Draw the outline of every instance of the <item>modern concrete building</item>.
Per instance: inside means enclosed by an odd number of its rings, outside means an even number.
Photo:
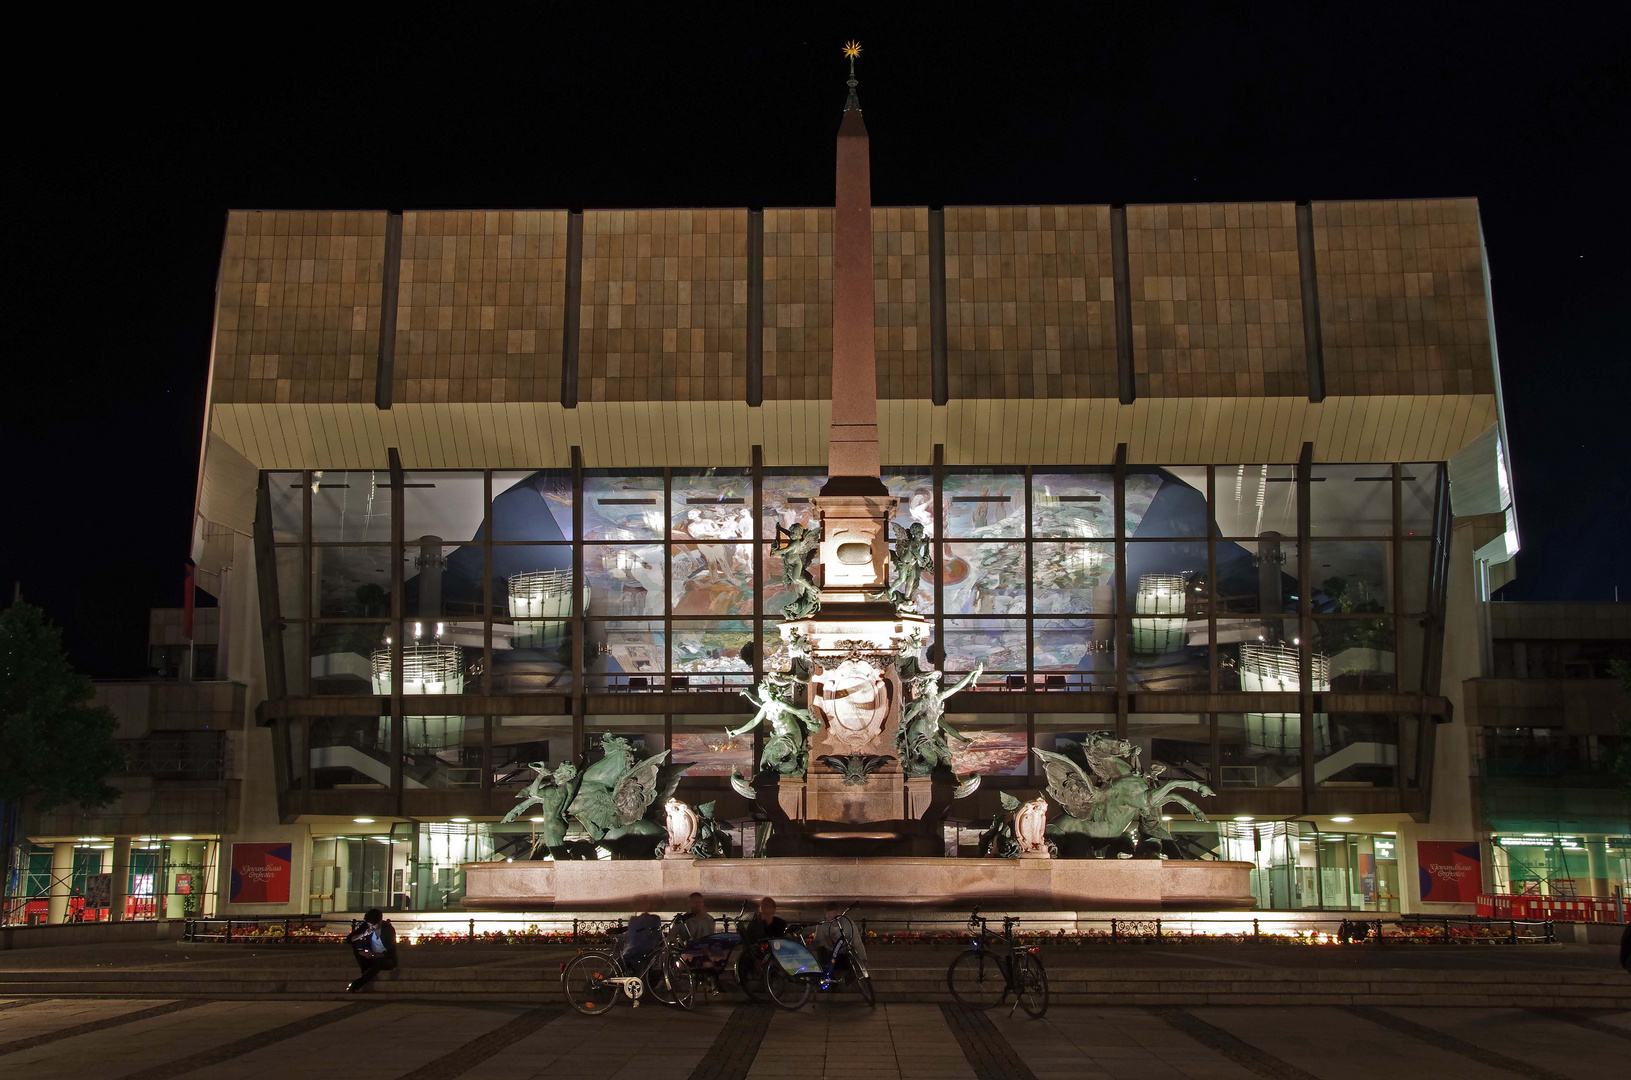
[[[1262,907],[1469,912],[1473,894],[1511,881],[1510,849],[1490,850],[1483,760],[1504,695],[1505,624],[1489,592],[1508,578],[1517,547],[1486,252],[1474,198],[1105,206],[878,207],[841,183],[840,207],[871,220],[870,267],[835,256],[835,208],[232,212],[225,223],[192,552],[201,586],[220,600],[214,688],[232,687],[239,774],[219,830],[222,872],[210,878],[216,910],[240,914],[458,906],[464,861],[526,854],[527,824],[498,825],[537,762],[575,761],[615,731],[694,763],[681,788],[745,830],[752,815],[726,779],[753,760],[752,738],[723,734],[743,717],[787,595],[771,547],[781,529],[806,520],[826,474],[834,393],[875,398],[882,480],[935,544],[920,603],[934,630],[930,657],[953,676],[984,666],[977,685],[953,698],[949,719],[974,740],[958,762],[984,783],[946,822],[947,852],[966,855],[1002,792],[1040,788],[1030,747],[1101,729],[1137,742],[1145,760],[1211,785],[1207,822],[1174,822],[1192,854],[1254,861]],[[835,293],[870,286],[875,385],[834,384]],[[1445,845],[1483,853],[1452,899],[1434,865]],[[840,142],[866,162],[866,131],[852,108]],[[34,822],[35,844],[70,843],[77,831]],[[1607,861],[1593,888],[1623,883]]]

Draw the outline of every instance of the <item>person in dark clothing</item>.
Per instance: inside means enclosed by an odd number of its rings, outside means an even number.
[[[398,965],[395,930],[391,923],[384,919],[380,909],[371,909],[365,914],[363,922],[347,936],[346,943],[351,947],[360,969],[359,977],[348,985],[348,992],[355,992],[372,982],[380,972],[395,970]]]
[[[777,905],[773,898],[763,897],[759,903],[757,914],[744,925],[741,932],[744,943],[750,942],[766,938],[774,938],[786,936],[787,922],[776,915]]]

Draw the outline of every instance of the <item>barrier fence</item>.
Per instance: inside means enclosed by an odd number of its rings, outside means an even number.
[[[1486,894],[1478,896],[1477,911],[1480,916],[1501,919],[1543,919],[1562,922],[1624,924],[1631,913],[1631,904],[1624,899],[1569,899],[1531,895]]]

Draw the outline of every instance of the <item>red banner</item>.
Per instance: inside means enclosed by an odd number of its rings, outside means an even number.
[[[292,843],[233,843],[229,902],[237,904],[265,903],[280,904],[289,902],[292,877]]]
[[[1476,904],[1482,889],[1481,860],[1479,843],[1473,842],[1418,841],[1417,848],[1421,901]]]

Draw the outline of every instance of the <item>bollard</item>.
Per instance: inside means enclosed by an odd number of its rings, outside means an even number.
[[[1158,941],[1162,940],[1162,926],[1161,919],[1158,917],[1155,921],[1155,936]]]
[[[577,946],[579,942],[579,922],[578,918],[574,917],[572,923],[572,941],[574,946]]]
[[[227,919],[225,926],[225,942],[230,943],[232,939],[232,919]]]
[[[1113,943],[1119,941],[1118,922],[1114,917],[1111,921],[1112,939]]]
[[[285,918],[284,923],[283,942],[288,943],[291,938],[291,933],[293,918]]]
[[[475,937],[474,922],[473,918],[469,920],[469,939],[472,944],[475,943],[476,938]]]
[[[1443,922],[1443,939],[1447,944],[1450,940],[1450,933],[1449,920],[1445,919]]]
[[[1253,933],[1254,941],[1260,940],[1260,928],[1258,919],[1254,917],[1253,924]]]

